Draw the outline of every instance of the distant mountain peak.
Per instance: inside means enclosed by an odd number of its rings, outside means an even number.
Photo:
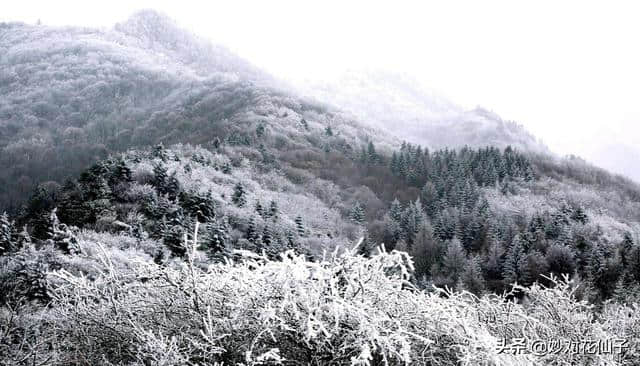
[[[179,27],[177,23],[170,17],[165,14],[152,9],[145,9],[137,12],[128,18],[125,22],[116,24],[115,28],[116,30],[139,39],[150,44],[159,43],[166,47],[175,48],[179,47],[179,42],[187,41],[194,36]]]

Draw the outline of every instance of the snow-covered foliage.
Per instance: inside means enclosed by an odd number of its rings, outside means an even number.
[[[48,364],[109,364],[206,365],[223,364],[254,365],[277,364],[362,365],[384,364],[397,365],[538,365],[561,364],[602,365],[633,365],[638,363],[637,308],[609,304],[598,318],[591,307],[573,297],[574,286],[569,281],[553,279],[553,288],[542,288],[537,284],[526,290],[528,301],[517,304],[502,296],[488,295],[479,298],[466,292],[437,291],[428,293],[416,289],[407,281],[412,271],[412,262],[405,252],[381,252],[369,258],[356,255],[357,248],[335,251],[314,262],[291,252],[284,253],[278,262],[250,252],[243,252],[238,260],[214,264],[205,269],[195,264],[199,253],[191,241],[188,261],[165,266],[142,260],[133,260],[133,265],[126,269],[115,265],[113,256],[100,246],[93,265],[99,272],[89,277],[64,270],[50,272],[48,278],[53,304],[35,315],[12,318],[6,309],[0,317],[8,325],[28,332],[37,327],[40,339],[51,340],[35,346],[35,352],[7,350],[12,357],[26,356],[39,360],[48,359]],[[617,342],[627,340],[608,351],[601,349],[594,353],[562,351],[562,347],[581,342]],[[560,344],[557,352],[543,352],[531,344]],[[36,317],[47,318],[41,325],[34,323]]]

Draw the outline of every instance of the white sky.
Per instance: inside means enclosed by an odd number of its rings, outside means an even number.
[[[418,2],[332,1],[220,1],[55,1],[7,0],[0,8],[0,21],[18,20],[33,23],[40,18],[44,24],[67,25],[110,26],[142,8],[157,9],[176,19],[180,25],[226,46],[253,63],[277,75],[296,78],[324,78],[348,68],[379,68],[409,73],[463,107],[471,108],[480,105],[494,111],[503,117],[521,123],[559,154],[574,153],[614,170],[619,169],[616,165],[638,165],[636,178],[640,181],[640,164],[636,161],[613,161],[623,156],[608,154],[610,145],[623,145],[640,152],[640,3],[611,1],[422,1]]]

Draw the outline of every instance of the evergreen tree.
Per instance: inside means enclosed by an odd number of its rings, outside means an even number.
[[[631,279],[640,285],[640,245],[635,245],[629,252],[627,259],[626,271],[628,272]]]
[[[524,247],[520,235],[516,235],[513,240],[511,245],[506,255],[503,272],[503,277],[506,284],[511,284],[516,282],[519,284],[523,284],[524,274],[525,256]]]
[[[326,136],[330,136],[329,137],[333,136],[333,132],[331,126],[327,126],[325,129],[325,132]]]
[[[574,254],[569,247],[559,244],[552,244],[548,249],[546,255],[546,260],[549,266],[549,271],[553,273],[558,276],[561,274],[573,275],[575,270],[575,263]]]
[[[438,206],[438,194],[434,184],[431,182],[427,182],[421,190],[421,201],[424,205],[426,212],[429,217],[433,217],[436,213]]]
[[[368,158],[367,152],[364,146],[362,146],[359,156],[359,162],[363,165],[367,164],[369,159]]]
[[[220,138],[216,136],[213,141],[212,144],[215,149],[219,149],[221,144],[221,142]]]
[[[231,165],[227,162],[225,161],[222,166],[222,167],[221,171],[225,174],[231,174]]]
[[[456,238],[449,241],[442,261],[442,272],[449,280],[450,285],[453,287],[458,281],[467,263],[466,256],[462,247],[461,242]]]
[[[32,244],[32,240],[31,237],[28,232],[26,224],[20,233],[18,233],[17,238],[17,244],[18,248],[21,248],[26,247]]]
[[[195,218],[198,222],[203,223],[215,219],[215,204],[210,190],[206,194],[202,194],[196,191],[191,191],[189,192],[180,192],[180,205],[188,214]]]
[[[360,244],[357,249],[357,253],[364,256],[364,257],[368,258],[372,255],[371,254],[374,249],[375,245],[369,236],[368,232],[365,227],[361,235],[361,240]]]
[[[162,164],[155,164],[153,168],[154,177],[152,183],[153,186],[162,194],[166,193],[166,187],[168,179],[168,175],[167,170]]]
[[[301,216],[297,216],[295,219],[295,221],[297,233],[300,237],[304,237],[305,235],[305,229],[303,225],[303,221]]]
[[[463,289],[472,293],[477,296],[481,296],[486,290],[486,284],[481,270],[480,261],[478,257],[472,257],[467,263],[461,275],[460,281]]]
[[[114,185],[119,182],[127,183],[132,181],[132,174],[131,170],[123,159],[119,159],[113,168],[113,172],[112,172],[110,184]]]
[[[504,252],[502,249],[500,244],[496,241],[490,241],[489,247],[486,256],[484,263],[484,268],[487,282],[487,286],[491,291],[498,292],[502,289],[503,273],[503,256]]]
[[[256,130],[256,135],[259,139],[263,137],[265,133],[265,128],[264,123],[261,122],[257,127]]]
[[[227,245],[229,240],[228,227],[226,217],[223,217],[220,221],[214,222],[209,223],[207,228],[208,236],[206,241],[205,246],[209,253],[210,257],[218,259],[222,259],[221,256],[228,255],[227,250]]]
[[[634,246],[634,242],[630,232],[625,232],[622,241],[618,247],[618,251],[620,258],[621,264],[626,267],[628,264],[628,256]]]
[[[384,221],[384,227],[383,242],[386,248],[390,250],[396,247],[396,243],[401,240],[403,235],[401,226],[399,221],[394,220],[387,216]]]
[[[537,281],[540,281],[544,279],[542,275],[549,275],[549,267],[546,259],[543,254],[535,250],[525,255],[523,268],[524,270],[522,284],[526,286],[530,286]]]
[[[5,211],[4,213],[0,214],[0,255],[4,255],[17,249],[17,245],[14,241],[15,237],[15,227],[13,222],[9,220],[8,216]]]
[[[273,241],[273,236],[268,224],[265,224],[262,235],[262,243],[266,246],[268,247],[272,245]]]
[[[430,275],[431,268],[439,261],[443,254],[441,245],[434,237],[433,230],[430,224],[425,220],[421,225],[415,237],[410,253],[414,259],[415,276],[419,278]]]
[[[274,219],[272,220],[277,220],[279,213],[279,211],[278,206],[276,201],[272,200],[270,203],[268,215],[270,217]]]
[[[372,141],[369,141],[367,148],[367,162],[370,164],[377,164],[379,160],[379,157],[375,149],[375,147]]]
[[[80,249],[78,240],[67,225],[59,222],[56,212],[57,210],[55,209],[51,211],[49,221],[50,224],[48,232],[48,237],[47,241],[54,245],[58,249],[62,251],[66,254],[76,254],[80,253]]]
[[[235,205],[239,207],[243,207],[246,203],[246,196],[244,187],[241,183],[237,183],[234,188],[234,192],[232,196],[232,201]]]
[[[399,165],[398,156],[396,152],[394,151],[392,154],[390,165],[390,169],[391,171],[394,175],[398,175],[399,171]]]
[[[178,196],[181,190],[180,184],[177,178],[175,170],[168,178],[166,182],[166,186],[164,188],[163,194],[167,194],[171,200],[175,200]]]
[[[365,218],[365,214],[363,209],[360,205],[359,202],[356,201],[351,210],[349,214],[349,217],[351,221],[359,225],[363,225]]]
[[[295,240],[293,232],[289,229],[287,229],[285,233],[286,242],[287,246],[287,249],[292,249],[296,247],[295,242]]]
[[[153,158],[157,158],[161,159],[164,163],[167,159],[167,154],[162,143],[159,143],[153,147],[151,155]]]
[[[304,129],[308,131],[309,129],[309,127],[307,122],[303,117],[300,122]]]
[[[425,216],[420,199],[419,198],[414,202],[410,203],[404,211],[402,216],[402,220],[401,225],[403,229],[404,233],[404,238],[407,242],[410,249],[414,241],[415,236],[419,229],[425,219]]]
[[[246,233],[246,237],[249,242],[254,242],[258,237],[258,235],[256,227],[255,218],[251,216],[248,223]]]
[[[390,218],[399,223],[401,222],[402,218],[402,213],[403,211],[402,206],[396,197],[392,202],[390,208],[389,214]]]
[[[265,213],[262,206],[261,202],[259,200],[257,201],[256,202],[255,209],[259,216],[261,217],[265,217]]]

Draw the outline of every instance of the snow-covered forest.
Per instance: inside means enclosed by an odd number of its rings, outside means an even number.
[[[0,23],[0,365],[533,365],[636,365],[640,363],[640,185],[574,157],[558,158],[521,126],[482,109],[467,111],[408,86],[389,75],[352,83],[365,96],[356,100],[329,86],[294,89],[225,49],[202,40],[155,11],[142,11],[110,29]],[[370,98],[390,99],[370,110],[365,105]]]

